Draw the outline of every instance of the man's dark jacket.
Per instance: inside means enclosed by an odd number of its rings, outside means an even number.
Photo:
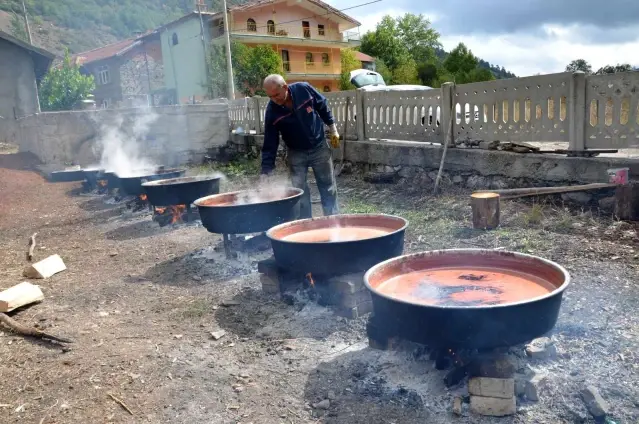
[[[263,174],[268,174],[274,169],[280,134],[288,149],[300,151],[311,150],[325,143],[325,124],[329,126],[335,122],[325,97],[309,84],[305,82],[299,82],[288,85],[289,94],[292,98],[293,110],[270,101],[267,106],[265,116],[265,129],[261,168]]]

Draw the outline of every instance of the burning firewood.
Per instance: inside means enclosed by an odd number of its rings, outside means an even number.
[[[74,343],[71,340],[55,336],[42,331],[35,328],[28,327],[18,322],[10,317],[4,313],[0,313],[0,322],[9,329],[16,333],[24,336],[28,336],[55,341],[61,343]]]
[[[36,240],[37,232],[30,237],[28,246],[29,246],[28,250],[26,255],[27,261],[31,262],[33,258],[33,255],[36,244]]]

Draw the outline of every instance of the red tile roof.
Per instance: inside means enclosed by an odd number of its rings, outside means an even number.
[[[355,54],[356,59],[362,62],[375,62],[375,58],[361,52],[357,51]]]
[[[76,54],[71,57],[72,62],[83,65],[105,59],[122,54],[138,43],[138,36],[123,40],[99,48]]]
[[[321,0],[307,0],[309,3],[314,4],[340,17],[345,20],[350,22],[358,26],[362,25],[360,22],[351,17]],[[247,10],[257,6],[261,6],[267,4],[274,3],[274,0],[255,0],[242,5],[229,7],[229,10],[236,11]]]

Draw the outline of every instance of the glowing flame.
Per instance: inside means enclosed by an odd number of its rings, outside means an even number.
[[[159,215],[163,214],[165,212],[166,208],[156,207],[155,212]]]
[[[147,196],[146,194],[142,194],[139,196],[140,200],[145,201],[147,200]]]
[[[172,217],[170,223],[173,224],[179,221],[182,221],[182,215],[186,208],[186,206],[184,205],[177,205],[175,206],[170,206],[169,208],[172,215]]]
[[[100,187],[104,187],[107,186],[107,180],[98,180],[97,183]]]
[[[309,283],[312,288],[315,288],[315,283],[312,277],[312,275],[313,274],[309,273],[307,274],[306,275],[306,279],[307,279]]]

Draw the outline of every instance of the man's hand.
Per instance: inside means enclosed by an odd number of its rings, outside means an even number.
[[[329,128],[330,143],[333,148],[338,148],[340,147],[340,143],[339,134],[336,127],[336,124],[332,124]]]

